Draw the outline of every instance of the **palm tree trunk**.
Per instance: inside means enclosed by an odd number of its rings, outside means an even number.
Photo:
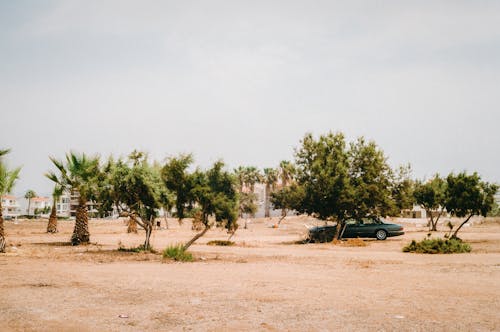
[[[56,204],[54,203],[51,210],[51,214],[50,214],[48,223],[47,228],[47,233],[56,233],[58,232],[57,227],[57,217]]]
[[[76,245],[89,243],[88,219],[86,201],[80,199],[79,204],[76,211],[76,218],[75,225],[71,240],[72,245]]]
[[[0,201],[0,253],[4,253],[5,251],[5,243],[4,226],[4,221],[2,211],[1,199]]]
[[[265,217],[268,218],[270,217],[270,184],[266,184],[265,191]]]
[[[30,215],[30,204],[31,198],[28,198],[28,209],[27,214],[29,218]]]

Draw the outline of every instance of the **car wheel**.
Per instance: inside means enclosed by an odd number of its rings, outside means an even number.
[[[378,230],[375,235],[376,235],[377,240],[385,240],[387,237],[387,232],[384,230]]]

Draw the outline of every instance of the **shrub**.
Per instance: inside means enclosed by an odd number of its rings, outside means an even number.
[[[168,258],[172,259],[176,261],[190,262],[194,260],[192,254],[184,250],[184,246],[182,244],[178,244],[176,245],[171,245],[166,248],[163,252],[163,258]]]
[[[408,245],[403,248],[403,252],[425,253],[430,254],[440,254],[463,253],[467,253],[471,251],[470,245],[464,242],[458,238],[445,239],[437,238],[432,239],[425,239],[419,242],[417,242],[414,240]]]
[[[207,245],[220,246],[232,246],[236,243],[235,242],[224,240],[215,240],[207,242]]]

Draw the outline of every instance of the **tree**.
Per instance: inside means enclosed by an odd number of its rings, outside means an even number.
[[[208,231],[212,225],[210,221],[210,217],[215,217],[216,226],[226,228],[229,232],[233,231],[238,227],[236,222],[238,215],[238,193],[235,187],[236,183],[234,177],[228,172],[223,170],[224,164],[222,161],[218,161],[210,169],[205,172],[198,169],[193,173],[193,185],[192,194],[198,210],[198,217],[192,221],[201,223],[202,231],[198,233],[189,241],[184,245],[183,249],[187,250],[191,245]]]
[[[437,231],[437,224],[445,209],[447,185],[446,181],[436,174],[432,179],[424,183],[422,182],[417,182],[415,186],[414,195],[416,203],[424,208],[429,219],[429,231]],[[437,215],[434,219],[434,214],[437,210]]]
[[[88,219],[87,202],[95,199],[99,191],[99,176],[100,172],[99,165],[99,157],[95,156],[90,157],[85,154],[79,154],[71,152],[66,155],[66,164],[52,157],[50,159],[61,175],[57,176],[54,172],[47,173],[46,176],[58,185],[64,190],[69,190],[73,193],[78,195],[78,206],[76,212],[76,218],[74,230],[71,239],[72,245],[87,244],[90,240],[88,226]]]
[[[107,183],[102,189],[105,193],[102,197],[109,201],[103,201],[108,206],[115,206],[122,217],[128,217],[135,223],[145,230],[144,250],[150,250],[150,239],[153,229],[154,221],[158,214],[158,210],[167,196],[166,189],[161,180],[159,169],[154,167],[148,163],[146,155],[144,154],[138,155],[137,153],[129,156],[128,162],[120,160],[110,166],[110,172]]]
[[[28,200],[28,202],[27,215],[30,216],[30,205],[31,199],[37,196],[37,195],[34,190],[29,190],[25,193],[24,198]]]
[[[53,202],[50,215],[49,218],[47,228],[47,233],[56,233],[58,232],[57,227],[57,202],[63,194],[63,190],[61,186],[56,184],[53,191],[52,195],[53,199]]]
[[[239,166],[234,172],[236,179],[239,196],[239,215],[241,219],[244,214],[248,214],[254,218],[258,208],[256,201],[257,201],[257,196],[254,191],[255,191],[255,184],[260,182],[262,180],[262,176],[257,168],[253,166]],[[245,226],[246,229],[246,223]]]
[[[414,196],[415,182],[411,177],[411,168],[410,164],[406,164],[398,167],[395,171],[391,172],[392,192],[392,197],[394,201],[394,211],[390,214],[393,216],[400,216],[402,210],[407,209],[411,209],[415,200]]]
[[[459,230],[469,221],[472,216],[477,215],[486,216],[492,209],[495,201],[494,197],[498,189],[498,185],[482,181],[479,175],[475,171],[471,176],[463,172],[458,174],[449,174],[446,180],[447,184],[446,195],[446,208],[449,212],[458,217],[464,217],[466,218],[453,233],[452,238],[456,238]]]
[[[6,149],[4,150],[0,150],[0,197],[5,194],[10,193],[14,186],[16,181],[19,177],[19,175],[21,168],[9,169],[3,159],[3,156],[9,153],[11,149]],[[5,253],[5,242],[4,225],[4,221],[2,212],[3,210],[1,202],[0,198],[0,253]]]
[[[387,160],[382,150],[377,147],[376,143],[372,141],[368,142],[362,137],[350,144],[350,149],[348,153],[349,171],[349,187],[348,194],[350,194],[348,211],[349,217],[356,218],[386,216],[390,214],[394,211],[395,203],[392,197],[391,169],[387,163]]]
[[[296,184],[288,190],[288,194],[283,190],[273,195],[275,198],[274,202],[279,202],[279,195],[284,195],[281,201],[298,212],[305,213],[326,221],[336,221],[339,226],[336,230],[335,238],[340,238],[347,218],[356,218],[385,215],[393,209],[394,203],[391,196],[390,168],[383,153],[374,142],[366,142],[362,137],[350,144],[348,149],[343,133],[329,133],[321,136],[317,140],[310,134],[306,134],[295,154],[295,162],[297,169]],[[293,194],[293,197],[285,198]]]
[[[276,184],[278,179],[278,173],[276,169],[272,168],[264,168],[264,172],[265,194],[265,217],[269,218],[270,216],[271,194],[275,189]]]
[[[193,202],[192,191],[193,186],[191,174],[188,173],[188,169],[191,165],[193,161],[193,158],[191,154],[183,154],[176,158],[174,157],[169,158],[167,162],[161,170],[161,177],[167,189],[174,194],[175,198],[176,215],[180,221],[186,217],[186,211],[192,209]]]
[[[293,179],[295,174],[295,168],[293,164],[289,161],[284,160],[280,162],[278,170],[278,176],[281,183],[281,188],[284,188],[288,186]],[[282,219],[279,219],[281,223],[281,220],[286,217],[288,211],[286,208],[282,208]]]

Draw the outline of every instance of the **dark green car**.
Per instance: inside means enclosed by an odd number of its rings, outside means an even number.
[[[342,238],[375,238],[378,240],[384,240],[388,237],[403,235],[404,233],[402,225],[387,223],[380,218],[363,218],[358,220],[352,219],[347,220],[345,229],[342,235]],[[328,242],[332,241],[334,236],[337,225],[326,225],[324,226],[319,226],[309,229],[308,240],[310,242]]]

